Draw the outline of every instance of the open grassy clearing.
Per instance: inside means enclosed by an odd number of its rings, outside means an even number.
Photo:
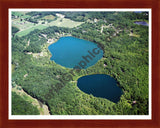
[[[23,15],[25,13],[21,12],[12,12],[12,15],[19,16]]]
[[[76,27],[82,24],[83,23],[85,22],[76,22],[69,19],[63,18],[64,19],[58,18],[58,19],[49,23],[45,24],[33,25],[35,24],[25,21],[25,24],[24,21],[21,21],[18,19],[12,21],[12,25],[19,28],[20,30],[22,30],[17,33],[15,34],[20,37],[24,36],[28,34],[32,31],[36,29],[40,29],[41,30],[51,26],[64,27],[71,28]]]
[[[41,30],[47,28],[47,26],[41,25],[38,25],[31,27],[28,29],[21,31],[20,30],[17,34],[16,32],[16,35],[21,37],[26,35],[30,33],[32,31],[36,29],[40,29]]]
[[[21,18],[28,18],[32,17],[28,15],[25,15],[21,16]]]
[[[56,19],[55,18],[55,16],[51,15],[46,15],[48,16],[44,16],[44,17],[40,19],[52,20]]]
[[[32,16],[26,15],[27,11],[23,11],[25,12],[12,12],[12,15],[18,16],[22,18],[28,18]]]
[[[83,23],[85,22],[79,22],[73,21],[69,19],[65,18],[61,19],[62,18],[57,18],[57,20],[51,22],[46,25],[52,26],[63,27],[71,28],[76,27],[82,24]]]
[[[35,25],[33,23],[26,21],[20,21],[20,18],[12,20],[12,26],[14,26],[18,28],[22,31],[28,29],[29,27],[33,27]]]

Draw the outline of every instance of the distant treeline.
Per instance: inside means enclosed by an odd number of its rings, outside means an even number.
[[[26,13],[26,15],[30,15],[31,16],[36,18],[34,19],[38,19],[48,15],[52,15],[56,17],[56,12],[44,11],[46,12],[35,12],[37,11],[33,12],[35,11]]]

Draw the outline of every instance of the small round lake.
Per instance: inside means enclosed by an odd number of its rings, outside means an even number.
[[[148,24],[144,21],[135,21],[134,23],[139,25],[148,26]]]
[[[89,75],[81,77],[78,80],[77,85],[80,90],[88,94],[92,94],[93,96],[98,97],[105,98],[115,103],[117,103],[120,99],[120,98],[123,93],[121,89],[121,88],[118,87],[117,84],[116,80],[108,75],[102,74],[95,74],[93,75]]]
[[[92,42],[86,40],[80,39],[73,37],[67,36],[69,37],[62,37],[56,42],[50,45],[48,48],[52,55],[53,56],[49,59],[55,61],[55,63],[56,63],[62,66],[69,68],[81,69],[85,69],[97,63],[103,56],[103,50],[96,44]]]

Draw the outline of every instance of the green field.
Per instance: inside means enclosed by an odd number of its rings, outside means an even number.
[[[32,16],[30,16],[25,14],[25,12],[12,12],[12,15],[18,16],[22,18],[28,18]]]
[[[61,21],[61,18],[59,18],[56,20],[46,24],[42,24],[34,26],[34,24],[26,21],[26,23],[22,25],[23,24],[19,24],[22,22],[18,20],[14,20],[13,22],[14,24],[12,25],[17,27],[22,31],[20,31],[17,33],[15,34],[20,37],[21,37],[26,35],[30,33],[30,32],[36,30],[34,29],[39,29],[41,30],[46,28],[50,26],[65,27],[69,28],[73,28],[78,26],[82,24],[83,23],[85,22],[76,22],[69,19],[63,18]]]
[[[85,22],[79,22],[73,21],[69,19],[63,18],[61,21],[61,18],[59,18],[55,21],[53,21],[48,24],[48,25],[52,26],[63,27],[71,28],[76,27],[82,24],[83,23]]]
[[[20,19],[14,19],[12,22],[12,26],[14,26],[18,28],[22,31],[27,29],[33,26],[34,26],[34,24],[30,22],[26,21],[25,20],[25,24],[24,21],[20,21]]]
[[[54,20],[55,18],[55,16],[51,15],[46,15],[48,16],[44,16],[42,19],[50,20]]]
[[[16,34],[16,35],[21,37],[26,35],[30,33],[30,32],[35,30],[36,29],[40,29],[41,30],[47,28],[47,26],[41,25],[37,25],[35,26],[30,28],[19,32],[17,33]]]
[[[12,15],[19,16],[23,15],[23,13],[21,12],[12,12]]]

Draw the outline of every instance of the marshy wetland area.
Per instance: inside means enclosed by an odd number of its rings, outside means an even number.
[[[11,11],[11,50],[12,54],[11,61],[11,76],[12,96],[11,109],[12,115],[95,115],[149,115],[149,28],[149,12],[145,11],[137,13],[133,11],[124,12],[116,11],[88,11]]]

